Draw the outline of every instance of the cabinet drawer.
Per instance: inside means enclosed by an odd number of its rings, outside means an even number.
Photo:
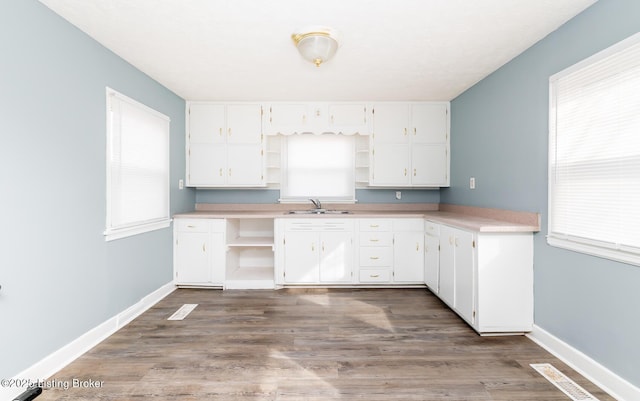
[[[387,246],[392,246],[393,232],[362,232],[359,236],[359,245],[367,247],[370,246],[374,247]]]
[[[393,258],[393,253],[391,247],[360,247],[359,266],[391,266]]]
[[[440,226],[434,222],[430,221],[426,220],[428,221],[425,221],[424,229],[426,234],[433,236],[439,236],[440,230]]]
[[[301,219],[287,219],[284,224],[284,229],[287,231],[317,231],[328,232],[332,231],[343,232],[349,232],[354,230],[354,220],[345,218],[337,219],[329,219],[321,217],[315,217],[317,218]]]
[[[174,225],[175,224],[178,232],[209,232],[210,230],[214,232],[223,232],[225,228],[225,219],[208,219],[204,218],[196,219],[175,219]]]
[[[424,229],[424,220],[421,218],[404,218],[400,219],[395,219],[393,222],[393,231],[417,231],[422,232]]]
[[[176,227],[179,232],[209,232],[210,223],[210,219],[176,219],[175,222]]]
[[[390,270],[386,269],[363,269],[359,271],[359,282],[364,283],[373,283],[390,282]]]
[[[364,232],[369,231],[391,231],[392,227],[392,219],[368,219],[364,218],[360,220],[360,231]]]

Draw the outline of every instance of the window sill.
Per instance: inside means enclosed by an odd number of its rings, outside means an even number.
[[[628,250],[622,249],[617,249],[613,247],[607,247],[591,243],[585,240],[562,238],[548,234],[547,239],[547,243],[552,246],[586,254],[624,263],[640,266],[640,253],[632,249]]]
[[[114,229],[107,229],[104,233],[105,237],[105,241],[111,241],[128,237],[140,234],[165,228],[170,226],[171,219],[164,219],[166,220],[157,221],[146,223],[124,228]]]

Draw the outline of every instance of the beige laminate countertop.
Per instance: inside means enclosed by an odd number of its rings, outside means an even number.
[[[472,214],[467,210],[452,206],[453,211],[445,210],[407,210],[390,210],[386,207],[381,210],[352,210],[347,214],[291,214],[287,211],[279,210],[233,210],[233,208],[222,208],[225,210],[199,210],[192,212],[175,214],[173,218],[312,218],[316,219],[337,218],[424,218],[437,223],[449,225],[460,228],[478,232],[493,233],[539,232],[539,215],[526,212],[501,211],[496,209],[488,209],[474,208],[478,213]],[[341,207],[332,210],[343,210]]]

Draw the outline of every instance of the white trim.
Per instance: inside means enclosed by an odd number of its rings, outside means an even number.
[[[575,348],[538,326],[534,324],[532,331],[525,335],[530,339],[564,362],[573,369],[616,399],[622,401],[640,400],[640,389],[605,367],[582,352]]]
[[[596,62],[626,49],[640,42],[640,32],[638,32],[625,39],[622,40],[601,51],[590,56],[550,76],[549,81],[552,82],[557,80]]]
[[[634,248],[628,248],[629,250],[611,247],[611,248],[600,246],[586,239],[582,240],[581,239],[565,238],[550,234],[547,237],[547,242],[549,245],[573,251],[604,258],[624,263],[640,266],[640,254],[636,252]]]
[[[151,293],[143,297],[140,301],[83,334],[68,344],[57,350],[15,376],[14,379],[44,380],[51,377],[60,370],[127,324],[175,290],[176,288],[173,282],[169,282]],[[23,392],[26,388],[10,387],[0,387],[0,400],[12,399]]]
[[[104,231],[105,241],[110,241],[124,238],[135,235],[153,231],[168,227],[169,227],[172,219],[163,219],[165,220],[141,224],[138,224],[134,226],[124,228],[114,229],[108,229]]]
[[[171,152],[171,130],[169,117],[107,86],[106,91],[106,153],[105,157],[106,163],[106,200],[105,229],[103,233],[106,241],[115,240],[164,228],[170,225],[170,214],[171,192],[170,180],[171,172],[170,166]],[[114,99],[127,104],[135,108],[143,111],[148,115],[166,122],[166,126],[163,127],[163,136],[166,136],[166,160],[167,164],[166,181],[166,210],[162,216],[156,216],[151,220],[129,222],[129,225],[113,224],[113,201],[112,196],[114,189],[112,173],[112,155],[114,143],[114,137],[121,137],[121,126],[114,123],[114,114],[121,116],[119,103],[114,103]],[[116,114],[114,107],[118,110]]]

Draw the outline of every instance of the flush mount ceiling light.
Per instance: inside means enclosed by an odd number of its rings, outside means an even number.
[[[301,55],[306,59],[312,62],[318,67],[323,63],[329,60],[336,52],[339,46],[337,34],[334,30],[324,27],[310,27],[298,33],[291,34],[293,41]]]

